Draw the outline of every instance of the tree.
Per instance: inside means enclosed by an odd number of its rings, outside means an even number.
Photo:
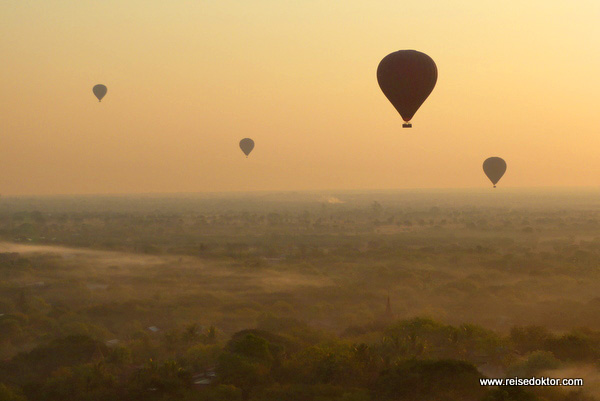
[[[216,330],[215,326],[211,325],[208,329],[206,335],[205,334],[206,340],[204,341],[208,344],[212,344],[216,343],[216,339],[217,335],[216,334]]]
[[[467,362],[454,360],[417,360],[413,359],[402,361],[395,366],[382,372],[375,387],[376,399],[381,400],[429,401],[450,400],[480,400],[485,393],[485,388],[480,385],[479,380],[482,376],[473,365]]]
[[[258,362],[234,353],[226,352],[219,357],[217,368],[218,377],[220,383],[234,385],[242,390],[243,398],[247,399],[253,390],[266,384],[271,382],[270,372],[270,368]]]
[[[171,360],[160,363],[153,360],[149,360],[144,367],[136,372],[129,385],[129,392],[132,397],[147,397],[149,391],[158,396],[182,396],[191,386],[192,379],[190,374],[187,370],[180,366],[178,362]]]
[[[483,399],[483,401],[536,401],[537,397],[530,393],[517,386],[501,386],[496,389],[489,392]]]
[[[547,328],[539,326],[528,326],[524,327],[516,326],[510,329],[510,338],[516,349],[520,352],[525,353],[543,349],[544,344],[553,337]]]
[[[0,400],[3,401],[27,401],[27,399],[15,389],[10,388],[4,384],[0,383]]]
[[[194,323],[193,323],[186,326],[182,335],[182,339],[186,342],[191,343],[198,341],[200,338],[200,328],[198,324]]]
[[[82,400],[95,400],[115,398],[117,385],[115,377],[110,374],[102,364],[88,364],[72,368],[62,368],[56,371],[51,378],[46,381],[39,395],[45,400],[50,401],[61,401],[69,399]]]
[[[243,338],[238,341],[233,341],[229,344],[229,348],[235,353],[250,359],[260,361],[260,362],[269,364],[273,361],[273,357],[270,352],[269,347],[269,342],[263,338],[257,336],[253,334],[246,334]]]

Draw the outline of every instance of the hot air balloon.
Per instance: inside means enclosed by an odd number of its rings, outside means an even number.
[[[381,90],[399,113],[405,122],[402,127],[407,128],[413,127],[410,121],[416,112],[433,90],[437,80],[437,67],[434,61],[426,54],[413,50],[401,50],[390,54],[383,58],[379,64],[377,71],[377,79]]]
[[[101,84],[98,84],[93,87],[93,92],[94,94],[98,99],[100,102],[104,96],[105,96],[107,92],[107,88],[106,86]]]
[[[505,173],[507,166],[506,162],[502,158],[498,157],[490,157],[484,161],[483,165],[483,169],[486,175],[490,180],[493,184],[495,189],[497,183]]]
[[[248,156],[253,149],[255,145],[254,141],[249,138],[245,138],[240,141],[239,145],[244,154],[245,154],[247,158]]]

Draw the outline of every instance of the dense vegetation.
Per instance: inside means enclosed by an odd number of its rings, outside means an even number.
[[[600,359],[600,235],[599,201],[593,193],[543,193],[544,199],[532,193],[434,192],[424,193],[264,194],[244,197],[130,198],[26,198],[0,199],[0,305],[0,400],[337,400],[592,400],[596,393],[593,383]],[[585,377],[586,387],[481,387],[479,377],[541,377]]]

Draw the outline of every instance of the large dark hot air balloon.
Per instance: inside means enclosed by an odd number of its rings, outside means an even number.
[[[254,141],[249,138],[245,138],[240,141],[239,145],[241,149],[247,157],[253,149],[255,145]]]
[[[106,86],[101,84],[98,84],[93,87],[93,92],[94,94],[98,99],[100,102],[104,96],[105,96],[107,92],[107,88]]]
[[[399,113],[405,122],[402,127],[407,128],[413,127],[409,122],[419,108],[431,93],[436,83],[438,74],[435,62],[426,54],[413,50],[401,50],[390,54],[383,58],[379,64],[377,71],[377,80],[382,91]]]
[[[493,184],[495,189],[497,183],[501,178],[504,174],[507,168],[507,164],[502,158],[498,157],[490,157],[484,161],[483,165],[483,169],[486,175],[490,180]]]

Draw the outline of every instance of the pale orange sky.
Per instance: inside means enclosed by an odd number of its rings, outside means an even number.
[[[596,0],[418,1],[311,0],[301,1],[263,0],[77,0],[3,0],[0,4],[0,189],[1,195],[331,189],[375,189],[429,187],[489,187],[480,165],[488,156],[503,156],[509,167],[499,187],[560,186],[598,186],[600,182],[600,23],[600,2]],[[399,49],[416,49],[433,57],[440,72],[435,90],[414,117],[412,130],[400,128],[403,121],[379,89],[375,73],[380,59]],[[257,145],[247,160],[237,145],[244,137],[253,138]],[[101,82],[109,92],[99,104],[90,89]]]

